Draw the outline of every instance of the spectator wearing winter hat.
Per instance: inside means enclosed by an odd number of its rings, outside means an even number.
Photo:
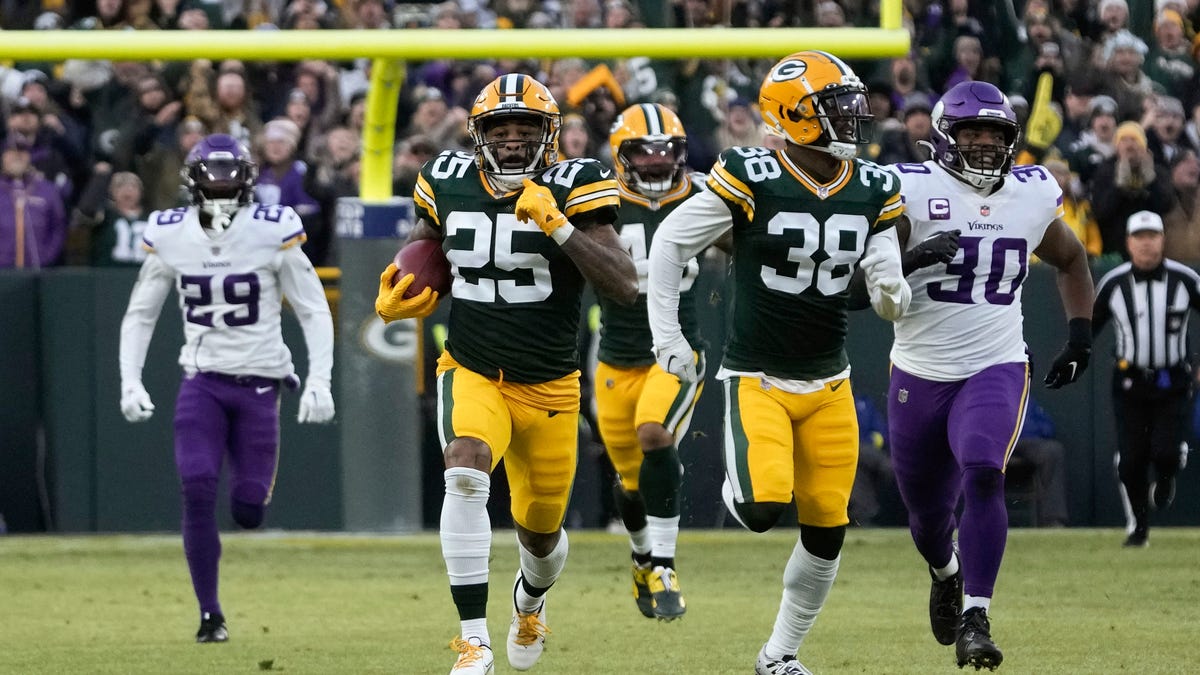
[[[1091,185],[1091,200],[1103,242],[1102,251],[1105,255],[1114,254],[1128,260],[1125,238],[1125,223],[1133,213],[1146,210],[1162,215],[1170,211],[1176,202],[1169,178],[1169,173],[1165,167],[1155,164],[1154,157],[1149,150],[1146,135],[1141,125],[1129,120],[1119,125],[1114,133],[1115,155],[1098,166]]]
[[[256,140],[255,146],[259,157],[259,175],[255,190],[255,201],[264,205],[280,205],[292,207],[300,216],[308,231],[313,231],[320,216],[318,202],[305,191],[304,183],[308,168],[307,164],[296,156],[301,134],[299,127],[291,120],[280,118],[267,123]]]
[[[1101,0],[1096,6],[1096,12],[1098,19],[1098,29],[1092,37],[1095,47],[1093,53],[1093,65],[1097,68],[1103,68],[1108,56],[1103,54],[1105,41],[1122,31],[1128,31],[1130,14],[1127,0]]]
[[[1115,132],[1117,125],[1117,105],[1115,100],[1106,95],[1097,95],[1090,98],[1087,126],[1080,134],[1078,140],[1065,152],[1072,171],[1077,174],[1085,186],[1090,186],[1096,167],[1115,154]]]
[[[1182,133],[1185,120],[1184,108],[1179,99],[1169,96],[1159,96],[1154,99],[1154,106],[1150,116],[1150,122],[1146,132],[1148,146],[1157,164],[1168,166],[1173,163],[1175,156],[1186,146],[1187,140]]]
[[[1147,44],[1126,30],[1121,30],[1107,39],[1102,48],[1104,65],[1103,70],[1106,92],[1118,103],[1119,119],[1138,119],[1142,116],[1144,99],[1153,94],[1153,83],[1142,70],[1143,63],[1148,50]]]
[[[5,123],[5,138],[23,140],[30,150],[33,167],[57,188],[64,203],[71,204],[75,195],[75,176],[72,170],[73,162],[79,162],[83,151],[69,143],[69,139],[55,127],[43,125],[43,111],[30,99],[21,96],[10,106]]]
[[[0,268],[27,268],[36,269],[58,265],[62,256],[68,228],[65,205],[56,186],[41,175],[33,165],[31,153],[33,146],[27,138],[10,135],[3,143],[0,155]]]
[[[1185,38],[1184,19],[1180,13],[1172,9],[1166,9],[1159,12],[1154,25],[1153,40],[1143,69],[1149,78],[1160,85],[1171,96],[1182,99],[1189,96],[1196,71],[1196,63],[1192,58],[1189,40]]]

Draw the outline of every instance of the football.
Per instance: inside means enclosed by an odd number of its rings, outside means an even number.
[[[410,298],[420,294],[429,286],[444,298],[451,288],[451,279],[450,266],[441,246],[442,242],[434,239],[420,239],[403,246],[396,254],[393,261],[398,269],[396,280],[410,273],[414,274],[414,280],[404,294],[403,298]]]

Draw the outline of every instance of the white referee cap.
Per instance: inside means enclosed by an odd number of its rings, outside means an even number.
[[[1127,225],[1127,233],[1130,235],[1140,232],[1147,231],[1164,232],[1163,221],[1159,215],[1151,211],[1143,210],[1133,214],[1128,218]]]

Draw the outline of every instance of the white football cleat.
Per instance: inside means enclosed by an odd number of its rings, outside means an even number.
[[[476,636],[465,640],[457,636],[450,643],[450,647],[459,653],[456,663],[450,672],[450,675],[494,675],[494,654],[488,645],[482,643]]]
[[[546,635],[551,632],[546,625],[546,597],[543,596],[541,604],[536,611],[528,614],[519,612],[516,606],[516,592],[522,578],[520,571],[518,571],[513,593],[514,605],[513,616],[507,640],[507,654],[510,665],[515,669],[523,671],[532,668],[543,653]]]
[[[814,675],[793,656],[785,656],[778,659],[771,659],[765,656],[765,645],[758,654],[755,666],[755,675]]]

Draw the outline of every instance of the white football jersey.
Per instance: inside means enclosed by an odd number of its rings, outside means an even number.
[[[177,292],[184,323],[185,342],[178,361],[186,372],[200,371],[281,379],[294,373],[291,355],[281,336],[281,296],[285,294],[302,319],[316,314],[329,323],[329,310],[320,281],[299,246],[306,238],[300,219],[290,207],[252,204],[239,209],[226,230],[212,236],[202,228],[196,206],[153,212],[142,239],[149,254],[130,299],[122,329],[122,378],[139,377],[152,330],[165,297],[172,284]],[[331,345],[309,344],[319,352],[331,351]]]
[[[964,379],[992,365],[1026,361],[1020,293],[1034,249],[1039,246],[1050,223],[1063,214],[1062,191],[1046,168],[1035,165],[1016,166],[996,192],[986,196],[966,185],[930,160],[920,164],[901,164],[890,167],[901,177],[906,213],[911,225],[907,249],[942,231],[960,229],[959,250],[951,263],[937,264],[914,271],[906,277],[912,289],[912,302],[904,315],[894,323],[895,339],[891,355],[892,362],[904,371],[938,382]]]

